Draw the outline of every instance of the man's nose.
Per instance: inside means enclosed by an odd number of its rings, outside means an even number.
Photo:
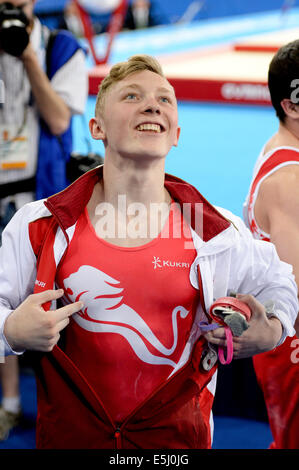
[[[147,106],[145,110],[144,111],[144,112],[149,113],[156,114],[160,114],[160,108],[157,104],[156,106],[154,105],[151,105]]]
[[[152,98],[149,98],[146,103],[145,105],[144,112],[149,113],[153,113],[160,114],[160,106],[156,99]]]

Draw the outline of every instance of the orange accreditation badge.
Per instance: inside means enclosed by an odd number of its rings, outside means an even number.
[[[11,125],[0,125],[0,170],[22,169],[26,168],[28,161],[29,156],[28,135],[28,126],[24,124],[21,128],[17,128],[17,126]]]

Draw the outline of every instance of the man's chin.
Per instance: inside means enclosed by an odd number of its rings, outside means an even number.
[[[166,154],[161,153],[161,150],[156,150],[144,149],[141,151],[134,151],[123,154],[123,158],[128,158],[126,159],[134,160],[140,162],[153,162],[161,160],[165,160]]]

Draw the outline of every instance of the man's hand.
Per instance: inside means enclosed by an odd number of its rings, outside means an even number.
[[[26,60],[32,56],[35,52],[32,46],[31,42],[30,41],[20,56],[20,60]]]
[[[249,324],[249,328],[239,337],[233,337],[233,357],[236,359],[246,358],[273,349],[277,344],[281,337],[282,331],[282,327],[281,323],[278,319],[273,317],[268,319],[266,315],[265,307],[252,296],[238,294],[237,298],[245,303],[250,307],[252,314]],[[224,328],[220,327],[215,330],[209,332],[204,335],[207,341],[218,346],[226,346],[225,332]]]
[[[42,306],[44,304],[60,298],[63,294],[63,289],[57,290],[49,290],[28,296],[26,300],[14,311],[9,315],[5,323],[4,330],[4,334],[7,341],[10,346],[14,351],[33,350],[48,352],[52,350],[57,343],[60,337],[60,331],[68,325],[70,316],[83,308],[83,302],[77,302],[67,305],[56,310],[45,311]]]

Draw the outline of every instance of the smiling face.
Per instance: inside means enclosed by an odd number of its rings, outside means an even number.
[[[96,139],[103,140],[105,147],[105,156],[110,158],[121,157],[142,160],[165,158],[172,146],[177,145],[179,135],[177,103],[173,88],[163,76],[148,70],[144,70],[130,74],[125,78],[113,84],[106,92],[102,107],[95,118],[91,120],[90,125],[92,136]]]

